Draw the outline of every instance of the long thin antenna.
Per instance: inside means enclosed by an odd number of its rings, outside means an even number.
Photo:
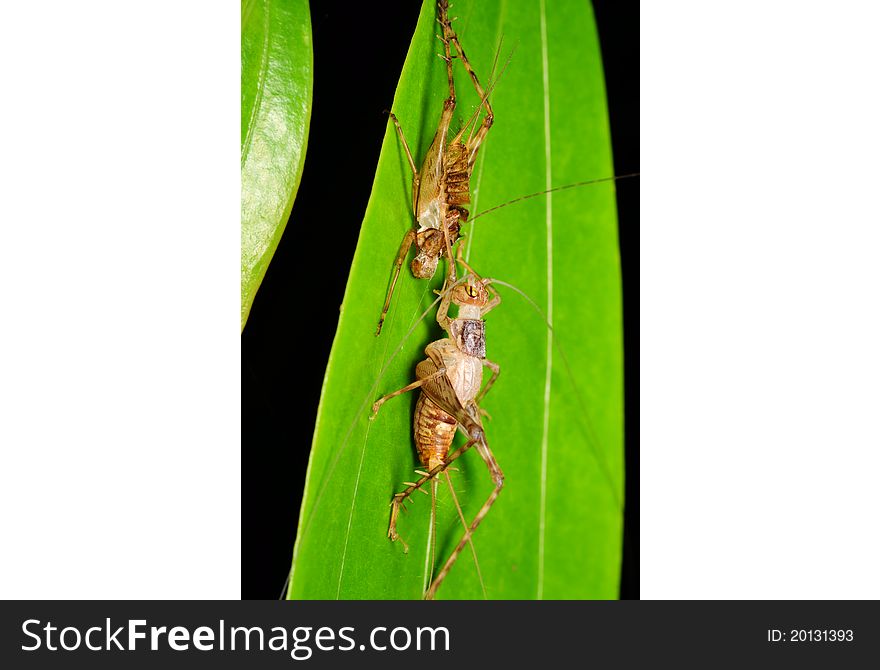
[[[435,564],[436,562],[436,542],[437,530],[436,520],[437,516],[436,512],[437,496],[437,481],[436,478],[432,481],[431,492],[431,505],[430,536],[430,571],[425,590],[433,581]]]
[[[575,398],[581,409],[582,421],[587,430],[587,443],[592,454],[599,466],[605,478],[616,507],[622,509],[622,494],[618,489],[604,455],[599,450],[600,441],[590,421],[588,410],[579,392],[575,392]],[[557,337],[554,329],[543,310],[529,295],[517,287],[507,282],[492,278],[490,282],[504,286],[514,291],[524,298],[541,317],[550,331],[553,341],[560,353],[566,372],[574,384],[575,378],[563,347]]]
[[[451,476],[448,469],[445,472],[446,476],[446,480],[454,502],[457,512],[466,531],[469,529],[469,524],[465,518],[453,486],[451,480]],[[468,537],[468,541],[473,557],[482,592],[484,599],[488,600],[487,594],[476,552],[472,538]]]
[[[496,49],[492,67],[488,79],[488,91],[484,97],[480,102],[478,109],[482,108],[488,100],[489,93],[493,90],[497,80],[494,78],[500,55],[503,43],[503,35],[501,35],[498,46]],[[475,128],[475,123],[471,128],[468,137],[468,142],[470,142]],[[509,63],[513,52],[510,53],[507,63]],[[473,117],[469,123],[474,120]],[[501,75],[499,73],[499,80]],[[506,69],[506,65],[503,67]]]
[[[515,46],[511,51],[504,65],[499,73],[497,79],[488,83],[486,91],[479,104],[475,109],[473,113],[461,130],[450,143],[456,142],[460,140],[465,130],[469,128],[475,121],[486,102],[489,98],[495,87],[504,74],[511,61],[516,48]]]
[[[565,185],[545,190],[522,196],[501,204],[492,207],[469,217],[468,221],[471,223],[482,216],[499,209],[519,202],[525,200],[555,192],[588,185],[605,182],[614,181],[640,176],[639,172],[584,181]]]

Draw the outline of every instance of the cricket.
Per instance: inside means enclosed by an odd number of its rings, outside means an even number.
[[[392,498],[388,537],[393,541],[403,540],[396,529],[400,510],[414,492],[430,482],[431,509],[430,534],[430,584],[423,598],[432,600],[466,544],[470,544],[478,574],[481,570],[471,537],[500,494],[505,478],[487,442],[481,416],[485,413],[479,403],[498,378],[500,367],[485,357],[486,342],[483,317],[500,303],[500,296],[489,287],[493,280],[484,280],[465,262],[460,245],[454,261],[452,248],[469,213],[463,206],[470,202],[469,184],[478,150],[495,117],[488,98],[466,56],[448,15],[448,3],[438,1],[438,22],[442,28],[449,92],[441,118],[421,171],[417,170],[399,121],[391,114],[413,175],[413,210],[417,215],[418,230],[408,229],[398,252],[394,272],[376,332],[380,333],[404,259],[414,242],[419,250],[410,267],[415,277],[428,278],[434,276],[440,256],[446,255],[448,267],[436,320],[448,337],[429,343],[425,350],[427,358],[416,366],[416,381],[377,400],[372,407],[371,421],[386,401],[411,391],[420,390],[414,412],[413,436],[422,470],[416,471],[421,477]],[[447,470],[451,463],[473,446],[490,472],[494,488],[470,524],[466,521]],[[437,478],[443,474],[465,532],[435,578]],[[469,74],[480,100],[480,107],[452,140],[446,143],[456,99],[449,44],[453,45]],[[473,219],[510,204],[556,191],[604,180],[592,180],[526,195],[476,215]],[[463,132],[471,127],[483,105],[487,112],[479,131],[462,143]],[[458,429],[468,438],[464,445],[450,455],[450,449]],[[456,264],[461,264],[468,271],[463,282],[456,282]],[[493,372],[486,386],[481,389],[483,365]],[[459,310],[456,318],[449,317],[450,303]]]
[[[443,296],[437,313],[437,321],[448,337],[429,343],[425,350],[427,358],[416,366],[417,381],[376,401],[372,408],[374,418],[383,404],[392,398],[417,389],[422,390],[416,405],[413,432],[420,463],[428,469],[417,482],[410,483],[405,490],[393,497],[388,536],[393,542],[399,538],[396,526],[400,508],[416,490],[446,471],[450,464],[471,447],[475,447],[490,472],[494,488],[425,594],[425,599],[433,599],[435,593],[478,526],[496,500],[503,486],[504,475],[486,440],[479,403],[497,379],[500,372],[498,364],[486,358],[486,349],[484,316],[501,302],[500,296],[490,288],[491,279],[482,279],[467,265],[468,275],[442,292]],[[468,438],[466,443],[450,456],[449,451],[457,429],[461,429]],[[483,365],[492,371],[492,377],[483,388]],[[432,527],[436,526],[434,518],[436,486],[432,486]],[[458,307],[458,314],[454,319],[449,316],[450,302]],[[447,482],[454,496],[451,480],[447,474]]]
[[[392,277],[376,330],[376,336],[380,334],[404,260],[413,244],[417,247],[417,254],[410,265],[413,276],[427,280],[434,276],[440,257],[445,254],[449,262],[448,278],[455,282],[455,266],[452,260],[452,248],[459,236],[461,222],[467,221],[469,211],[463,206],[470,202],[470,181],[478,151],[494,121],[494,114],[488,97],[470,63],[452,26],[448,13],[449,5],[447,0],[437,2],[438,22],[442,28],[441,40],[443,44],[449,90],[449,94],[444,103],[438,127],[419,171],[401,125],[395,114],[389,113],[403,146],[412,174],[412,208],[416,221],[417,229],[410,228],[405,234],[394,263]],[[481,105],[457,134],[449,140],[450,128],[456,106],[456,97],[453,70],[453,59],[450,45],[454,45],[457,56],[467,71],[481,101]],[[478,129],[474,132],[479,112],[484,107],[486,112]]]
[[[622,516],[622,423],[615,424],[621,367],[614,343],[617,312],[614,257],[602,249],[616,248],[616,230],[580,196],[552,196],[559,191],[587,193],[592,185],[634,175],[587,177],[613,174],[606,146],[594,156],[579,135],[566,136],[574,145],[553,179],[548,125],[552,108],[520,115],[518,86],[541,80],[541,59],[515,42],[518,57],[495,93],[502,31],[481,35],[479,54],[463,27],[483,6],[466,2],[458,23],[444,0],[439,1],[431,20],[440,26],[442,49],[431,49],[437,87],[444,81],[439,123],[421,128],[427,149],[420,168],[403,132],[419,119],[396,96],[384,151],[398,147],[394,177],[411,197],[412,218],[390,268],[360,265],[350,277],[340,325],[371,339],[355,356],[332,355],[324,387],[345,383],[346,403],[326,407],[314,440],[324,450],[312,459],[297,535],[289,598],[474,598],[525,598],[614,597],[615,581],[607,566],[617,560]],[[434,283],[418,289],[398,277],[414,245],[413,275],[428,280],[446,263],[436,301],[428,305]],[[369,316],[345,314],[355,304],[375,304],[385,295],[375,335],[387,330],[385,337],[374,339]],[[466,68],[470,82],[457,96],[452,71],[456,59]],[[484,88],[472,64],[481,65],[480,54],[493,66]],[[390,221],[391,198],[382,197],[381,220]],[[527,145],[505,143],[511,125]],[[429,72],[427,54],[407,76]],[[440,95],[422,107],[431,116]],[[525,73],[521,59],[531,58],[532,72]],[[363,579],[371,573],[384,575],[374,584]],[[419,30],[427,25],[427,8],[423,6]],[[553,247],[553,224],[562,232]]]

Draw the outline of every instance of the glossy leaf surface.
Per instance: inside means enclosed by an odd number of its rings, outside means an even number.
[[[307,0],[242,0],[241,141],[241,325],[243,330],[254,298],[287,223],[299,183],[305,155],[312,96],[312,58],[311,25]]]
[[[487,356],[501,365],[501,377],[482,403],[493,419],[485,421],[488,441],[505,473],[505,488],[473,539],[488,598],[615,598],[618,594],[622,539],[623,443],[621,293],[613,183],[608,182],[532,198],[478,218],[464,228],[467,257],[477,271],[516,286],[538,304],[536,309],[516,291],[498,286],[504,302],[487,317]],[[373,336],[398,246],[411,221],[411,174],[401,144],[389,122],[349,279],[323,388],[297,536],[289,594],[293,598],[420,598],[429,577],[429,498],[418,493],[398,526],[410,552],[386,537],[391,494],[416,477],[411,425],[415,393],[390,400],[372,422],[369,407],[380,396],[409,384],[427,343],[441,336],[431,303],[442,281],[442,269],[431,282],[414,279],[405,267],[381,337]],[[588,3],[461,1],[454,3],[455,25],[471,64],[486,85],[500,40],[505,37],[496,71],[505,71],[491,94],[496,119],[473,172],[471,215],[520,196],[556,186],[613,175],[600,51]],[[392,106],[420,163],[435,131],[447,89],[433,2],[425,1]],[[460,458],[452,475],[466,517],[471,520],[492,489],[490,478],[477,452]],[[466,549],[438,593],[439,598],[483,598],[473,556]],[[463,532],[448,491],[439,489],[437,551],[442,563]],[[458,115],[463,125],[479,103],[461,63],[455,63]]]

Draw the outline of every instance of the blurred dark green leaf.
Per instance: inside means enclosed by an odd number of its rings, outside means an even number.
[[[307,0],[242,0],[241,73],[241,325],[243,329],[255,296],[283,232],[295,198],[304,162],[312,98],[312,59],[311,26]]]

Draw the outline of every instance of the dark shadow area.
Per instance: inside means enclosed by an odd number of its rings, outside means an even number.
[[[242,598],[247,599],[272,599],[280,597],[289,568],[319,395],[361,221],[365,211],[388,118],[383,110],[389,109],[419,13],[419,2],[382,2],[381,11],[374,3],[335,3],[311,1],[314,59],[313,104],[304,172],[288,226],[254,302],[242,339]]]
[[[639,599],[639,406],[638,400],[639,378],[638,256],[639,244],[639,177],[617,181],[619,233],[623,277],[626,429],[626,468],[624,542],[620,598],[625,599]],[[593,3],[602,50],[608,101],[616,175],[639,172],[639,31],[638,6],[634,3],[609,0]]]

